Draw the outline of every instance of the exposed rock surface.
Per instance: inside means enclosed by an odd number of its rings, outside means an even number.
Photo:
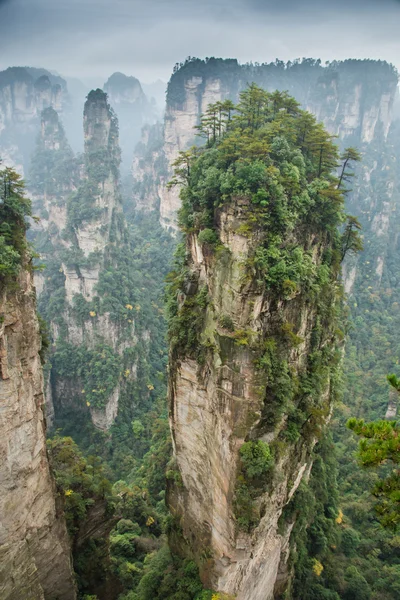
[[[332,134],[338,135],[343,144],[349,141],[352,145],[367,146],[381,136],[386,137],[390,129],[392,109],[397,87],[397,77],[392,67],[380,61],[355,61],[333,62],[324,67],[318,61],[310,60],[285,65],[282,61],[258,66],[241,65],[235,60],[211,59],[207,62],[195,58],[176,69],[168,85],[167,102],[164,126],[164,153],[170,171],[159,178],[160,216],[161,223],[167,228],[176,229],[177,210],[180,206],[179,191],[177,187],[167,189],[167,184],[172,172],[171,165],[181,150],[185,150],[196,141],[194,126],[198,124],[200,116],[206,109],[208,104],[228,98],[236,102],[239,94],[251,81],[270,91],[275,89],[286,90],[300,102],[304,108],[315,114]],[[140,165],[134,164],[134,175],[140,180]],[[148,194],[148,205],[155,206],[154,194]]]
[[[42,368],[39,355],[41,341],[36,313],[35,295],[30,272],[23,271],[19,277],[18,288],[0,290],[0,394],[1,400],[0,423],[0,597],[4,600],[75,600],[75,587],[71,565],[69,542],[62,510],[55,502],[55,485],[50,473],[46,451]]]
[[[107,93],[110,104],[117,114],[120,127],[120,143],[122,152],[123,166],[125,172],[129,167],[135,146],[139,142],[141,129],[145,124],[154,124],[159,116],[155,105],[150,102],[146,96],[138,79],[131,76],[127,76],[122,73],[117,72],[111,75],[103,87],[104,91]]]
[[[389,401],[387,409],[385,416],[385,419],[392,420],[396,419],[397,412],[397,408],[399,396],[398,392],[392,388],[391,388],[389,392]]]
[[[66,83],[61,77],[55,76],[44,69],[37,69],[25,67],[12,67],[0,73],[0,156],[8,166],[13,166],[22,174],[28,168],[30,156],[39,127],[41,111],[45,108],[52,107],[59,112],[63,110],[67,96]]]
[[[163,146],[163,128],[161,122],[151,126],[145,126],[142,130],[141,139],[136,148],[132,164],[132,173],[134,181],[133,196],[134,205],[137,210],[144,212],[159,210],[160,204],[160,196],[163,190],[168,177],[169,169]]]
[[[42,112],[41,135],[36,152],[33,157],[31,184],[34,189],[34,210],[42,218],[36,232],[38,247],[47,265],[46,277],[39,276],[40,300],[44,313],[49,319],[56,348],[61,342],[91,349],[105,342],[118,354],[122,354],[128,343],[126,334],[122,342],[121,329],[110,317],[110,313],[98,314],[89,307],[96,295],[100,273],[104,266],[108,249],[112,243],[118,243],[122,234],[122,206],[119,184],[120,151],[118,141],[118,123],[107,100],[107,96],[101,89],[89,93],[84,110],[84,155],[82,159],[74,159],[56,112],[50,108]],[[82,392],[82,384],[76,376],[73,381],[66,382],[54,368],[50,379],[51,399],[48,403],[51,417],[52,406],[66,407],[78,403],[91,414],[94,425],[103,430],[110,428],[118,413],[119,385],[113,389],[104,407],[87,407]],[[74,308],[77,297],[87,309],[78,317]],[[58,297],[59,310],[48,313],[54,294]],[[134,323],[131,319],[131,341],[134,342]]]
[[[312,417],[303,425],[301,437],[295,442],[278,442],[278,436],[285,428],[286,416],[281,417],[274,426],[267,417],[268,405],[274,402],[268,391],[269,379],[257,366],[257,348],[273,336],[282,336],[282,324],[290,322],[301,343],[290,350],[290,372],[295,380],[305,374],[309,354],[316,349],[312,333],[319,318],[317,304],[298,296],[288,299],[278,299],[258,286],[254,280],[245,277],[244,266],[252,253],[253,247],[262,237],[262,230],[257,230],[246,236],[239,233],[250,208],[247,199],[235,198],[231,205],[220,210],[217,225],[220,241],[226,249],[216,254],[199,243],[196,235],[190,234],[186,245],[190,256],[188,280],[196,287],[207,286],[210,300],[205,312],[200,338],[209,350],[202,366],[187,356],[171,355],[169,389],[171,426],[175,461],[181,483],[169,483],[168,502],[182,533],[172,537],[172,543],[182,553],[196,557],[204,586],[233,595],[239,600],[271,600],[276,589],[283,590],[290,574],[287,565],[289,555],[288,544],[293,524],[278,527],[279,517],[303,478],[308,476],[311,465],[311,454],[318,428]],[[259,524],[250,532],[239,528],[235,513],[235,495],[240,447],[248,439],[276,444],[276,465],[267,487],[255,501]],[[319,400],[319,410],[323,423],[330,418],[330,381],[328,376]],[[316,236],[301,240],[311,250],[314,262],[320,264],[324,243]],[[331,322],[325,322],[318,348],[335,346]],[[252,340],[241,345],[236,342],[238,336],[221,326],[221,317],[233,323],[235,332]],[[194,292],[188,287],[188,295]]]

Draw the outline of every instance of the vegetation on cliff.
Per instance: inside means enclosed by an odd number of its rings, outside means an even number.
[[[376,517],[385,522],[388,515],[376,513],[374,499],[369,490],[379,490],[380,483],[375,469],[360,469],[357,458],[357,442],[344,425],[351,415],[366,422],[372,419],[382,419],[390,403],[390,396],[385,373],[397,371],[399,358],[397,332],[398,326],[398,249],[394,233],[398,227],[398,179],[396,167],[399,147],[398,122],[394,121],[387,140],[383,131],[379,129],[372,143],[361,145],[362,164],[356,168],[357,179],[351,186],[354,190],[347,196],[347,209],[357,216],[363,231],[363,252],[347,261],[345,269],[346,281],[350,280],[348,308],[349,324],[344,358],[343,399],[334,412],[332,432],[335,445],[330,448],[338,457],[337,483],[338,489],[337,505],[340,511],[339,531],[333,536],[326,536],[328,543],[322,552],[317,551],[312,536],[306,536],[308,568],[307,575],[304,570],[298,580],[297,594],[304,600],[315,598],[317,588],[321,598],[372,598],[376,600],[396,599],[399,594],[399,542],[397,534],[381,528]],[[324,568],[318,575],[310,570],[314,559],[319,561]],[[382,494],[378,499],[378,506],[389,508],[389,503]],[[376,89],[371,95],[378,103],[380,97]],[[390,216],[385,227],[387,210],[390,205]],[[389,486],[386,491],[395,493],[395,487]],[[391,470],[388,464],[381,475]],[[376,198],[376,203],[371,204],[371,198]]]
[[[339,275],[342,259],[361,249],[358,221],[344,212],[344,197],[354,164],[360,157],[356,150],[348,148],[340,155],[333,139],[312,115],[300,109],[299,104],[285,92],[269,93],[253,84],[240,95],[238,106],[227,100],[209,106],[198,127],[199,135],[205,138],[205,145],[181,152],[175,163],[175,174],[170,185],[181,185],[182,206],[178,219],[187,243],[178,249],[175,269],[169,280],[168,300],[172,382],[179,362],[188,358],[197,359],[200,375],[204,364],[211,372],[215,364],[227,364],[233,371],[237,365],[232,358],[244,347],[253,353],[255,371],[260,380],[261,417],[251,416],[237,437],[248,436],[240,452],[234,506],[237,526],[249,534],[260,522],[262,514],[260,497],[272,492],[280,475],[274,467],[286,456],[311,456],[316,438],[320,437],[338,391],[341,356],[340,346],[344,337]],[[231,259],[229,249],[222,239],[228,235],[222,225],[230,206],[240,207],[240,218],[236,217],[232,234],[248,240],[245,257],[240,264],[243,288],[263,299],[268,308],[268,320],[260,318],[256,328],[249,318],[246,328],[236,329],[236,315],[217,314],[217,301],[207,287],[208,279],[199,280],[192,255],[202,251],[207,273],[222,273]],[[339,533],[337,498],[329,498],[329,489],[335,489],[335,480],[328,482],[328,470],[323,461],[327,453],[320,449],[314,455],[315,489],[303,490],[311,509],[308,518],[313,519],[312,506],[319,513],[313,522],[314,550],[322,552]],[[307,565],[302,564],[310,576],[318,569],[317,558],[309,559],[306,539],[300,542],[309,520],[299,524],[299,554],[307,555]],[[301,315],[306,305],[308,313],[307,331],[301,330]],[[289,518],[282,520],[283,532],[294,523]],[[258,438],[266,434],[273,440],[270,446]],[[298,352],[307,357],[297,365]],[[310,586],[316,594],[318,579]],[[301,494],[295,498],[301,505]]]
[[[385,468],[386,473],[377,480],[372,490],[373,494],[378,500],[375,509],[383,526],[396,531],[400,521],[400,474],[397,466],[400,460],[399,424],[395,421],[385,421],[381,420],[369,423],[365,423],[363,419],[351,418],[346,425],[358,435],[362,437],[359,450],[359,456],[362,466],[368,467],[392,464],[395,468]],[[393,374],[388,376],[388,381],[397,394],[400,390],[400,379]]]
[[[218,212],[236,197],[248,197],[251,203],[238,233],[256,242],[253,253],[245,265],[247,279],[277,298],[288,301],[300,296],[317,302],[321,311],[320,319],[332,319],[336,310],[332,301],[341,262],[345,254],[360,249],[357,221],[350,217],[342,235],[338,228],[347,220],[343,208],[343,182],[347,177],[350,162],[359,158],[354,150],[348,149],[342,157],[343,165],[338,177],[335,172],[340,156],[332,138],[310,114],[300,110],[298,103],[285,93],[275,92],[271,94],[253,85],[241,95],[241,101],[237,107],[228,102],[210,106],[199,127],[200,134],[208,139],[205,146],[180,153],[175,165],[175,175],[169,185],[181,185],[182,208],[180,212],[180,225],[186,235],[196,234],[200,244],[217,254],[223,252],[216,225]],[[201,319],[207,302],[207,289],[199,289],[196,295],[184,292],[190,277],[185,251],[182,246],[177,253],[177,268],[170,277],[169,326],[172,351],[179,355],[193,352],[198,354],[201,343],[198,335],[202,325]],[[302,340],[293,331],[290,323],[285,323],[278,339],[270,339],[260,355],[260,367],[268,368],[273,382],[273,370],[284,374],[285,366],[280,363],[274,367],[280,353],[280,347],[298,345]],[[325,246],[320,262],[313,260],[313,250],[319,243]],[[235,332],[238,343],[246,343],[246,333]],[[321,320],[314,333],[317,347],[322,325]],[[184,295],[184,302],[179,301],[179,289]]]
[[[28,223],[27,219],[31,214],[31,202],[25,195],[25,185],[21,178],[14,169],[6,167],[2,168],[0,163],[0,284],[3,285],[16,277],[22,264],[27,259],[27,251],[26,232],[28,228]]]
[[[343,152],[340,171],[330,170],[339,158],[329,136],[285,94],[267,94],[254,88],[259,101],[237,111],[230,101],[210,106],[198,129],[207,146],[181,155],[177,163],[176,182],[184,184],[181,224],[187,235],[195,234],[204,252],[224,257],[216,224],[219,211],[236,195],[249,196],[251,209],[241,233],[251,239],[257,228],[266,229],[267,235],[261,239],[247,268],[247,278],[286,303],[302,296],[318,302],[323,316],[312,332],[315,347],[307,375],[300,381],[293,381],[287,353],[303,343],[294,323],[283,323],[257,352],[260,370],[268,374],[270,409],[262,416],[268,427],[274,427],[286,410],[289,416],[278,445],[271,447],[272,457],[284,444],[298,443],[300,436],[318,434],[327,414],[314,404],[327,375],[326,364],[335,365],[338,358],[317,351],[330,313],[327,291],[345,254],[359,249],[358,222],[350,218],[345,223],[342,200],[353,150]],[[357,183],[358,193],[349,208],[363,222],[365,251],[359,260],[355,294],[350,302],[352,328],[345,358],[347,384],[345,399],[352,412],[342,406],[334,420],[334,434],[341,467],[337,473],[330,440],[317,445],[309,488],[302,485],[281,519],[282,528],[295,520],[296,572],[293,596],[302,600],[396,599],[399,592],[399,540],[378,527],[368,490],[378,481],[373,471],[360,471],[353,456],[357,445],[343,425],[350,414],[366,419],[381,417],[388,401],[385,374],[395,369],[398,358],[398,246],[394,235],[380,285],[376,271],[376,257],[383,255],[384,239],[367,231],[389,200],[388,188],[396,166],[396,146],[392,138],[384,145],[382,136],[367,150],[366,167],[372,169],[372,190],[379,202],[371,210],[369,182]],[[77,324],[91,326],[105,311],[123,328],[134,315],[136,335],[150,334],[150,356],[142,354],[142,338],[138,349],[128,349],[129,361],[138,360],[137,381],[124,377],[120,416],[109,433],[97,432],[85,418],[77,420],[75,411],[66,409],[58,422],[91,455],[99,453],[112,469],[115,492],[127,498],[125,515],[111,535],[112,569],[122,584],[124,600],[158,597],[191,600],[200,590],[195,566],[171,556],[164,544],[159,551],[160,533],[176,526],[167,516],[164,501],[164,474],[170,451],[162,372],[166,365],[165,328],[161,301],[162,285],[173,243],[151,218],[132,222],[122,244],[113,244],[99,278],[98,297],[88,304],[83,296],[75,296],[73,309]],[[212,348],[201,334],[204,313],[211,300],[206,287],[198,289],[192,280],[184,246],[179,247],[175,273],[171,274],[169,299],[171,344],[177,356],[192,355],[201,365]],[[293,80],[324,83],[338,82],[340,97],[350,92],[345,88],[355,70],[360,83],[367,82],[368,61],[348,61],[323,68],[318,60],[286,64],[279,61],[270,65],[247,65],[248,81],[264,77],[269,85],[293,90]],[[102,390],[101,371],[108,351],[60,345],[59,364],[71,378],[84,377],[82,389]],[[240,66],[236,62],[192,59],[174,74],[168,92],[169,106],[180,106],[184,99],[184,83],[190,76],[224,72],[234,98]],[[60,259],[50,257],[46,259],[48,279],[41,303],[49,320],[62,326],[65,303]],[[45,154],[38,156],[37,194],[62,192],[61,183],[68,170]],[[302,229],[306,238],[308,223],[322,232],[331,247],[316,270],[308,250],[292,233]],[[77,228],[96,216],[92,189],[81,189],[71,202],[68,221]],[[253,513],[252,494],[257,494],[257,477],[249,477],[243,462],[244,499],[249,513],[241,516],[244,529],[258,522],[259,515]],[[220,327],[237,346],[252,347],[251,331],[237,331],[229,315],[216,315]],[[68,252],[68,264],[90,269],[99,257]],[[92,175],[101,186],[108,157],[94,154]],[[117,356],[112,356],[110,381],[126,372]],[[377,79],[365,100],[372,105],[383,78]],[[392,68],[385,65],[385,84],[391,85],[396,77]],[[272,472],[273,464],[264,451],[263,476]],[[398,228],[398,210],[390,213],[391,232]],[[96,400],[83,395],[78,402],[96,404]],[[292,402],[299,389],[306,402]],[[179,481],[179,475],[170,464],[167,472]],[[41,236],[42,248],[49,248],[49,237]],[[337,496],[336,475],[340,483],[341,499]],[[312,96],[322,93],[316,84]],[[198,597],[211,598],[210,591]]]
[[[339,98],[344,98],[351,93],[353,84],[366,84],[364,91],[366,106],[372,106],[376,101],[377,96],[382,88],[386,90],[397,83],[397,74],[395,68],[387,62],[367,59],[350,59],[342,61],[334,61],[323,64],[320,59],[304,58],[286,62],[278,59],[270,63],[253,63],[241,64],[235,59],[224,59],[212,57],[204,59],[189,57],[184,61],[175,65],[167,90],[167,107],[182,109],[185,99],[185,84],[194,77],[202,78],[204,86],[207,79],[214,80],[218,79],[229,92],[230,99],[236,98],[244,82],[252,81],[266,90],[288,90],[300,102],[305,106],[309,100],[320,103],[325,101],[324,86],[333,84],[337,90]]]
[[[37,139],[35,151],[32,155],[29,177],[29,190],[35,194],[45,198],[50,196],[61,198],[70,190],[71,186],[77,183],[77,162],[66,138],[64,130],[57,113],[53,108],[49,107],[42,111],[41,116],[42,130]]]

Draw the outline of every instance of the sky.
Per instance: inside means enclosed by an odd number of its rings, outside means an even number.
[[[0,0],[0,70],[13,66],[36,66],[56,71],[62,75],[87,80],[99,79],[99,85],[117,70],[137,77],[143,82],[148,83],[157,79],[168,81],[174,64],[184,60],[187,56],[236,58],[241,62],[270,62],[277,58],[284,60],[305,57],[320,58],[324,61],[349,58],[369,58],[384,59],[400,68],[400,0],[99,0]]]

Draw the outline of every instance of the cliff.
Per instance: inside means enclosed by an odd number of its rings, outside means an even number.
[[[34,222],[29,236],[34,242],[48,273],[59,273],[55,282],[43,272],[36,270],[34,280],[42,313],[47,315],[51,294],[55,291],[54,284],[58,286],[58,294],[63,293],[65,281],[62,271],[60,256],[66,251],[68,245],[62,234],[67,224],[67,202],[69,197],[76,189],[79,182],[79,171],[78,164],[69,145],[57,112],[49,106],[41,112],[40,128],[35,151],[31,157],[30,166],[29,190],[32,196],[32,201],[34,213],[41,218],[39,222]],[[53,392],[50,380],[50,369],[45,370],[45,404],[47,424],[50,429],[54,425],[54,415]],[[58,323],[62,321],[62,314],[57,314]]]
[[[100,90],[90,92],[84,108],[84,139],[85,151],[81,160],[74,158],[56,112],[50,108],[43,111],[40,137],[32,161],[31,176],[35,210],[42,220],[36,232],[35,243],[47,265],[46,276],[37,275],[40,292],[40,308],[51,324],[52,336],[56,345],[50,381],[49,394],[56,406],[68,406],[76,404],[91,411],[93,422],[100,428],[108,428],[116,417],[118,404],[118,375],[115,366],[113,372],[113,384],[109,386],[99,406],[83,398],[81,391],[84,387],[72,365],[70,373],[66,368],[63,377],[54,365],[61,347],[72,353],[75,346],[83,346],[88,351],[98,349],[102,340],[113,357],[119,350],[118,327],[111,322],[108,314],[98,315],[99,307],[92,306],[101,271],[105,269],[109,245],[121,240],[122,230],[121,199],[118,186],[120,154],[118,143],[118,124],[107,101],[107,96]]]
[[[152,126],[147,125],[142,128],[141,137],[140,141],[136,147],[132,163],[133,184],[133,201],[135,208],[138,212],[147,212],[158,211],[160,206],[160,194],[163,189],[163,185],[161,181],[168,177],[169,170],[163,147],[163,127],[160,122]]]
[[[308,59],[285,64],[281,61],[260,65],[241,65],[235,60],[210,59],[206,61],[192,59],[183,64],[177,65],[169,83],[164,131],[164,153],[169,166],[169,175],[159,175],[157,194],[160,206],[160,220],[164,227],[175,229],[180,200],[177,188],[167,188],[172,172],[172,163],[180,152],[197,141],[193,128],[210,102],[226,98],[235,99],[248,81],[254,81],[266,89],[288,90],[302,105],[324,123],[329,132],[339,136],[338,143],[341,148],[351,145],[356,146],[362,155],[362,161],[354,170],[355,177],[348,185],[352,189],[346,198],[347,211],[359,218],[362,228],[364,243],[364,253],[345,261],[342,274],[345,291],[351,298],[349,305],[354,325],[350,337],[348,369],[350,373],[359,368],[364,372],[368,372],[362,392],[352,386],[347,399],[357,396],[365,407],[365,398],[373,397],[374,415],[383,419],[387,403],[387,394],[383,384],[385,374],[396,369],[395,341],[392,335],[393,324],[398,318],[397,307],[400,302],[397,292],[399,201],[398,156],[400,145],[398,86],[398,75],[394,67],[382,61],[358,60],[334,61],[324,66],[319,61]],[[147,205],[154,206],[155,196],[152,190],[147,197]],[[363,351],[366,345],[374,367],[365,358]],[[381,333],[380,342],[372,344],[378,329]],[[380,344],[384,338],[391,343],[387,346]],[[388,318],[383,323],[382,310]],[[350,358],[353,351],[357,359]]]
[[[278,60],[274,63],[258,65],[241,65],[235,60],[211,59],[206,60],[191,59],[176,66],[168,86],[166,111],[164,125],[164,151],[167,164],[171,166],[181,150],[185,150],[191,145],[197,143],[194,128],[210,103],[227,99],[237,102],[239,93],[252,81],[268,90],[287,90],[307,110],[311,112],[323,123],[330,133],[338,135],[343,144],[367,145],[382,134],[386,137],[390,128],[392,108],[397,88],[397,78],[394,68],[382,61],[360,60],[335,61],[322,67],[321,61],[310,59],[286,63]],[[172,172],[167,175],[160,173],[160,219],[164,227],[176,229],[177,210],[181,206],[177,189],[168,189],[167,184]],[[154,195],[149,195],[149,205],[154,204]]]
[[[62,508],[56,499],[55,485],[49,467],[46,450],[42,364],[40,359],[41,339],[36,311],[36,303],[31,270],[24,257],[22,267],[6,278],[0,273],[0,395],[2,399],[2,407],[0,419],[0,582],[0,597],[5,600],[17,600],[28,598],[33,600],[52,599],[74,600],[75,596],[75,585],[71,566],[69,542]],[[11,225],[16,244],[14,252],[20,243],[15,226]],[[9,218],[11,213],[1,214],[2,226]],[[4,263],[4,245],[2,251],[2,270]],[[7,201],[2,198],[2,206],[6,207]]]
[[[131,234],[123,213],[119,181],[120,151],[118,141],[118,123],[103,91],[97,89],[89,94],[84,111],[84,128],[85,150],[83,157],[73,157],[56,113],[50,109],[43,112],[41,133],[32,162],[31,181],[35,194],[34,209],[42,220],[35,230],[35,245],[46,265],[46,270],[36,278],[40,289],[39,306],[42,314],[50,324],[53,343],[51,357],[51,371],[46,393],[46,400],[51,414],[53,403],[56,418],[66,417],[69,422],[79,417],[83,423],[89,417],[96,428],[108,431],[119,413],[121,397],[131,420],[138,385],[141,399],[146,399],[150,393],[146,362],[151,344],[150,331],[159,317],[150,318],[154,309],[143,300],[143,283],[148,275],[148,266],[143,273],[138,273],[136,241]]]
[[[148,100],[138,79],[118,72],[111,75],[103,87],[104,91],[107,93],[110,104],[116,112],[120,126],[120,142],[122,154],[122,169],[126,172],[129,168],[135,147],[140,139],[142,127],[147,124],[154,124],[159,116],[156,106]]]
[[[316,188],[335,191],[336,182],[329,179],[328,166],[324,177],[305,166],[301,155],[313,161],[303,142],[295,149],[286,133],[302,127],[296,117],[282,117],[288,109],[283,99],[275,131],[269,107],[259,108],[269,125],[259,134],[248,131],[243,124],[251,121],[244,112],[260,91],[252,87],[240,108],[242,114],[217,146],[193,154],[183,182],[181,223],[186,235],[186,248],[170,288],[170,366],[169,397],[174,459],[168,478],[168,501],[174,520],[170,542],[177,552],[196,559],[204,586],[232,595],[239,600],[269,600],[283,593],[290,577],[290,539],[293,523],[280,518],[303,478],[307,480],[313,460],[313,447],[330,416],[333,389],[340,355],[337,338],[339,309],[337,252],[341,242],[335,229],[341,220],[340,198],[334,217],[321,199],[308,204],[307,197]],[[298,203],[294,199],[292,186],[300,185]],[[307,120],[310,139],[315,125]],[[288,174],[297,170],[296,183]],[[272,101],[267,93],[266,106]],[[321,218],[312,218],[316,210]]]
[[[33,149],[36,135],[39,128],[41,111],[45,108],[52,107],[59,112],[62,112],[67,101],[67,94],[66,83],[61,77],[55,76],[44,69],[38,69],[26,67],[12,67],[0,73],[0,155],[8,165],[16,167],[21,174],[28,170],[30,155]]]

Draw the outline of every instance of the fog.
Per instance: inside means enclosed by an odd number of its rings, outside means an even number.
[[[203,57],[208,56],[235,57],[241,61],[268,62],[277,58],[285,60],[306,56],[326,60],[351,58],[370,58],[385,59],[400,67],[400,40],[398,33],[400,22],[400,2],[396,0],[335,0],[330,2],[322,0],[308,0],[301,2],[294,0],[201,0],[8,0],[0,0],[0,70],[12,65],[42,66],[70,77],[78,77],[93,85],[102,85],[107,77],[116,70],[138,77],[141,81],[168,80],[174,63],[184,60],[187,55]]]

